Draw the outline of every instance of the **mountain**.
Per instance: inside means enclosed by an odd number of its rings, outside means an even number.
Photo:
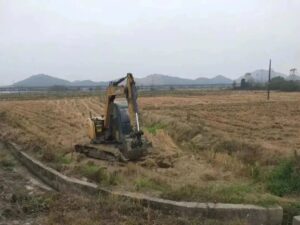
[[[13,86],[24,87],[48,87],[57,85],[64,86],[70,86],[71,84],[72,83],[68,81],[63,79],[58,78],[43,74],[38,74],[36,75],[30,76],[30,77],[21,81],[14,83]]]
[[[72,86],[93,86],[97,83],[90,80],[85,80],[79,81],[81,80],[77,80],[72,82]]]
[[[90,80],[86,80],[78,81],[79,80],[71,82],[71,86],[107,86],[109,82],[95,82]]]
[[[149,75],[143,78],[135,78],[137,85],[151,86],[152,85],[186,85],[193,84],[194,82],[193,80],[176,77],[166,75],[158,74],[151,74],[153,75]]]
[[[76,81],[70,82],[70,81],[51,76],[44,74],[38,74],[36,75],[30,76],[30,77],[21,81],[15,83],[11,86],[20,87],[42,87],[61,86],[104,86],[108,85],[108,82],[96,82],[89,80]]]
[[[224,76],[220,75],[217,76],[212,78],[210,78],[200,77],[195,80],[194,82],[196,82],[198,84],[231,84],[233,81],[230,79]]]
[[[193,79],[189,79],[172,76],[159,74],[153,74],[147,76],[143,78],[135,78],[137,85],[151,86],[154,85],[196,85],[219,84],[229,84],[233,81],[221,75],[211,78],[205,78],[201,77],[194,80]],[[71,82],[67,80],[62,79],[43,74],[37,74],[39,75],[34,75],[28,78],[18,82],[14,83],[13,86],[18,87],[41,87],[62,86],[107,86],[109,82],[96,82],[89,80],[79,80]]]
[[[153,74],[147,76],[143,78],[136,78],[136,81],[138,85],[150,86],[153,85],[197,85],[218,84],[231,84],[232,82],[233,81],[221,75],[211,78],[200,77],[194,80],[193,79],[189,79],[172,76],[159,74]]]
[[[264,83],[268,81],[269,72],[268,70],[260,69],[258,70],[254,70],[256,71],[251,72],[251,75],[255,82],[262,83]],[[288,76],[284,74],[279,72],[275,72],[273,69],[271,72],[271,79],[278,76],[282,77],[286,79],[287,77]],[[239,82],[241,81],[241,79],[245,78],[245,75],[237,79],[236,81]]]
[[[233,80],[230,79],[224,76],[220,75],[217,76],[210,79],[210,84],[232,84]]]

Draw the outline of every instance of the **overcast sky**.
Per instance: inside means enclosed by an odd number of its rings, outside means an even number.
[[[0,0],[0,85],[9,84],[34,74],[43,73],[70,80],[92,79],[96,81],[109,80],[120,77],[131,71],[137,78],[154,73],[174,75],[189,78],[195,78],[201,76],[211,77],[220,74],[234,78],[256,69],[267,68],[269,58],[273,59],[273,66],[276,71],[287,73],[292,66],[300,69],[300,0],[294,0],[112,0]]]

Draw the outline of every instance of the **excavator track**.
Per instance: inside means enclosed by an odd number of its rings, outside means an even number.
[[[113,118],[112,118],[114,126],[111,128],[115,131],[112,131],[119,134],[122,140],[123,144],[114,142],[114,143],[108,142],[110,141],[100,143],[88,144],[83,145],[79,144],[75,145],[75,152],[80,153],[92,158],[110,161],[115,161],[126,162],[130,160],[136,160],[142,157],[145,152],[145,146],[133,148],[131,144],[132,139],[129,137],[131,130],[128,113],[128,106],[126,101],[123,100],[114,102]],[[146,142],[143,143],[146,144]]]
[[[75,145],[75,151],[78,153],[80,153],[92,158],[110,161],[114,161],[127,162],[128,160],[119,150],[119,149],[108,145],[102,144],[96,144],[82,145],[79,144]]]

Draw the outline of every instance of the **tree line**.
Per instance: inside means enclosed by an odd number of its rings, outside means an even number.
[[[240,87],[239,85],[238,87],[236,82],[233,83],[233,89],[244,90],[262,90],[267,89],[268,85],[269,85],[270,89],[270,90],[289,91],[291,92],[296,91],[300,91],[300,81],[290,80],[286,80],[282,77],[275,77],[271,79],[269,84],[268,83],[257,83],[252,81],[250,82],[243,78],[244,79],[241,79]]]

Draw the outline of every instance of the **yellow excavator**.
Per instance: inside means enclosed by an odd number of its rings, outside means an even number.
[[[90,144],[79,144],[75,145],[75,151],[84,154],[89,157],[112,161],[121,161],[136,160],[146,155],[151,144],[143,137],[143,132],[140,127],[138,106],[137,101],[137,90],[132,73],[128,73],[126,76],[115,81],[110,82],[106,92],[106,99],[104,111],[104,115],[97,117],[90,116],[88,120],[88,135],[90,139]],[[125,85],[121,85],[125,80],[126,80]]]

